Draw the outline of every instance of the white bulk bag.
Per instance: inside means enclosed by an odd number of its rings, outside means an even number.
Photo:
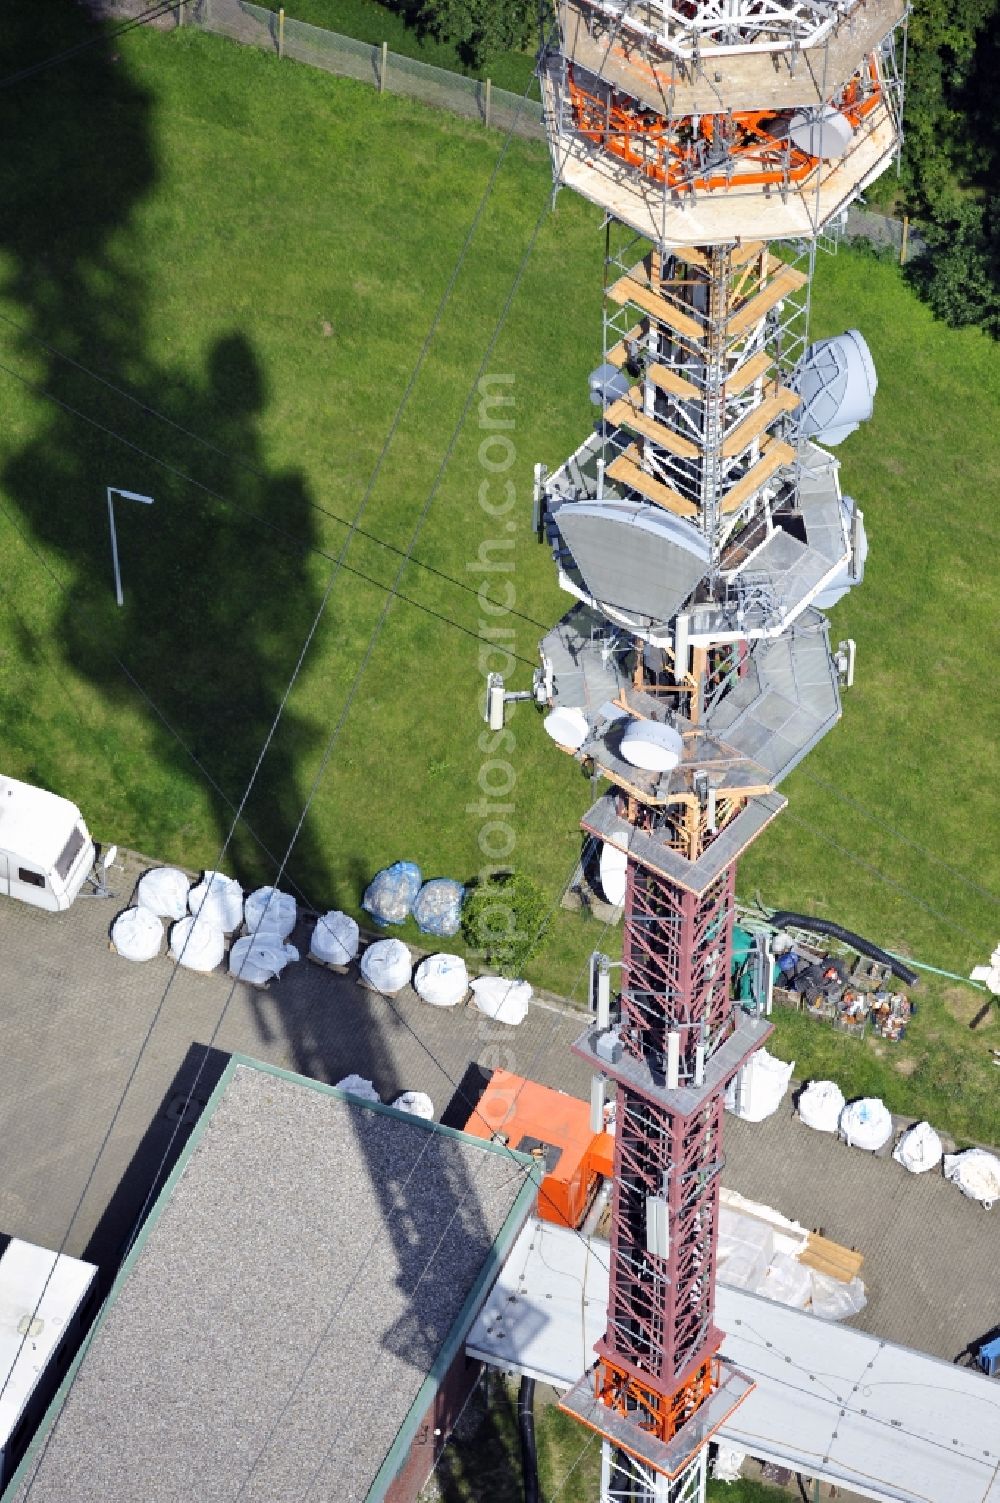
[[[317,920],[311,937],[309,955],[315,959],[330,965],[347,965],[358,953],[360,934],[358,923],[351,917],[340,911],[330,911]]]
[[[764,1297],[794,1308],[806,1308],[812,1296],[811,1270],[789,1255],[779,1250],[775,1254],[758,1291]]]
[[[137,892],[137,904],[160,917],[174,921],[184,917],[188,910],[189,879],[183,871],[172,867],[160,867],[145,873],[139,882]]]
[[[723,1443],[717,1446],[711,1474],[715,1480],[728,1483],[740,1481],[742,1477],[742,1465],[746,1458],[748,1453]]]
[[[192,888],[187,896],[191,914],[203,913],[206,920],[228,934],[235,932],[243,918],[243,892],[239,883],[221,872],[206,870],[202,881]]]
[[[530,984],[522,980],[509,980],[502,977],[484,976],[472,982],[475,1006],[482,1012],[497,1021],[512,1025],[520,1024],[527,1014],[532,991]]]
[[[841,1114],[840,1131],[847,1145],[873,1152],[882,1147],[892,1135],[892,1122],[891,1115],[883,1102],[878,1098],[864,1098],[846,1106]]]
[[[274,933],[282,941],[287,939],[294,929],[297,917],[296,899],[291,895],[269,885],[256,890],[245,899],[244,922],[250,934]]]
[[[837,1131],[846,1100],[841,1090],[833,1081],[812,1081],[802,1092],[798,1099],[798,1114],[804,1123],[815,1130],[830,1133]]]
[[[986,1209],[990,1209],[995,1201],[1000,1198],[1000,1159],[985,1150],[972,1148],[956,1154],[944,1156],[943,1165],[945,1178],[956,1184],[963,1194],[982,1203]]]
[[[361,1100],[380,1104],[380,1098],[371,1081],[356,1074],[350,1074],[336,1083],[336,1088]]]
[[[171,927],[169,953],[182,966],[197,971],[206,972],[214,970],[223,961],[225,950],[225,936],[221,928],[201,915],[184,917]]]
[[[373,943],[362,956],[360,966],[362,977],[373,987],[384,994],[391,995],[399,991],[410,979],[412,962],[409,950],[403,942],[397,939],[388,939]]]
[[[433,1006],[448,1007],[456,1005],[464,999],[469,989],[468,971],[464,960],[460,956],[443,953],[427,956],[417,967],[414,977],[414,988],[423,1000]]]
[[[433,1102],[429,1096],[424,1093],[415,1091],[407,1091],[400,1094],[391,1104],[393,1108],[406,1113],[411,1114],[426,1120],[433,1120],[434,1114]]]
[[[139,962],[149,960],[160,954],[164,936],[164,926],[159,916],[144,906],[128,908],[117,917],[112,928],[111,937],[117,953],[124,958]]]
[[[725,1109],[744,1121],[761,1122],[777,1111],[788,1087],[794,1068],[794,1062],[786,1063],[769,1054],[765,1047],[755,1052],[730,1083],[725,1092]]]
[[[246,936],[235,941],[231,949],[229,960],[229,974],[252,985],[263,986],[271,979],[279,976],[288,963],[299,960],[299,952],[294,946],[281,942],[274,933],[259,931],[256,936]]]
[[[902,1134],[893,1152],[893,1158],[912,1173],[921,1173],[935,1167],[942,1159],[943,1149],[940,1137],[927,1121],[922,1121],[913,1125]]]
[[[849,1318],[864,1309],[867,1302],[863,1282],[858,1277],[846,1282],[812,1269],[810,1270],[812,1291],[811,1313],[822,1319],[837,1321]]]

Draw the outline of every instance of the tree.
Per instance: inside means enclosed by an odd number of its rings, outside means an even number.
[[[923,229],[930,250],[913,265],[913,274],[936,314],[952,326],[977,324],[995,337],[1000,337],[1000,199],[985,203],[967,198],[939,211]]]
[[[532,878],[520,873],[494,875],[475,888],[467,897],[462,909],[462,931],[468,945],[504,975],[513,978],[521,976],[527,964],[539,951],[544,943],[551,917],[549,905],[542,889]]]
[[[538,12],[537,0],[421,0],[416,23],[441,40],[449,41],[458,46],[473,67],[482,68],[499,53],[523,48],[529,40]]]

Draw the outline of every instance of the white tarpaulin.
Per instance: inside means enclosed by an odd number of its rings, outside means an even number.
[[[803,1309],[809,1304],[812,1297],[811,1269],[784,1253],[776,1251],[758,1292],[766,1298],[787,1306]]]
[[[743,1215],[720,1203],[717,1264],[718,1278],[726,1284],[756,1292],[760,1289],[776,1250],[773,1230],[769,1225],[752,1217]]]
[[[255,936],[246,936],[234,942],[229,957],[229,973],[253,985],[262,986],[273,978],[278,977],[289,963],[299,960],[299,952],[294,946],[282,942],[275,933],[262,930]]]
[[[310,956],[330,965],[346,965],[355,958],[358,952],[360,935],[359,926],[353,918],[340,911],[330,911],[317,920],[310,943]]]
[[[902,1134],[893,1152],[893,1158],[912,1173],[922,1173],[935,1167],[942,1159],[943,1149],[940,1137],[927,1121],[922,1121],[915,1124]]]
[[[446,1007],[457,1005],[466,997],[469,987],[468,971],[464,960],[459,956],[443,953],[427,956],[417,967],[414,977],[414,988],[423,1000],[433,1006]]]
[[[868,1151],[874,1151],[882,1147],[892,1135],[892,1116],[880,1098],[864,1098],[846,1105],[840,1118],[840,1131],[846,1144]]]
[[[845,1319],[863,1310],[867,1304],[863,1281],[856,1277],[847,1283],[815,1269],[811,1269],[811,1312],[822,1319],[837,1321]]]
[[[786,1092],[794,1069],[794,1062],[786,1063],[770,1055],[764,1047],[755,1052],[726,1088],[725,1110],[748,1122],[761,1122],[777,1111]]]
[[[833,1081],[812,1081],[801,1093],[797,1102],[799,1116],[806,1125],[816,1130],[834,1134],[838,1128],[845,1101],[842,1091]]]
[[[148,961],[161,953],[164,935],[164,927],[160,916],[143,906],[128,908],[117,917],[112,928],[111,937],[117,953],[124,958],[134,961]]]
[[[221,964],[225,951],[225,937],[221,928],[201,915],[184,917],[173,925],[170,934],[169,954],[183,966],[193,970],[205,972],[211,971]]]
[[[380,1103],[380,1097],[375,1089],[372,1081],[356,1074],[349,1074],[336,1083],[336,1088],[365,1101]]]
[[[221,872],[206,870],[202,881],[189,890],[188,903],[191,913],[196,915],[203,913],[206,920],[228,934],[235,932],[243,918],[243,892],[239,883]]]
[[[400,1094],[391,1104],[396,1109],[426,1120],[433,1120],[434,1114],[433,1102],[429,1096],[424,1093],[415,1091],[407,1091]]]
[[[189,878],[183,871],[172,867],[160,867],[147,872],[140,880],[137,889],[137,904],[162,918],[174,921],[183,918],[188,911]]]
[[[980,1201],[988,1210],[1000,1196],[1000,1159],[983,1149],[972,1148],[954,1155],[945,1155],[943,1161],[945,1178],[956,1184],[966,1197]]]
[[[405,944],[396,938],[374,942],[363,954],[360,963],[360,969],[363,977],[371,986],[389,996],[397,992],[410,980],[412,963],[410,953]]]
[[[276,934],[280,940],[285,941],[294,929],[297,917],[296,900],[292,895],[270,886],[266,886],[256,890],[248,896],[245,903],[244,918],[247,929],[251,935],[256,933],[262,937],[265,933]]]
[[[486,976],[471,982],[475,1006],[482,1012],[497,1021],[513,1025],[521,1023],[527,1014],[533,988],[526,981]]]

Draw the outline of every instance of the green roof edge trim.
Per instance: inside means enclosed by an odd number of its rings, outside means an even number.
[[[389,1450],[365,1499],[365,1503],[381,1503],[395,1478],[417,1431],[422,1417],[465,1341],[482,1301],[496,1279],[529,1215],[542,1178],[541,1167],[537,1160],[529,1159],[529,1172],[497,1236],[492,1244],[482,1269],[453,1324]],[[482,1141],[461,1133],[455,1134],[477,1144]]]
[[[203,1137],[225,1091],[240,1065],[314,1090],[366,1110],[402,1119],[412,1126],[469,1142],[482,1150],[505,1155],[528,1170],[527,1178],[495,1241],[480,1276],[469,1295],[380,1468],[365,1503],[374,1503],[383,1496],[395,1473],[383,1478],[391,1458],[395,1457],[398,1468],[402,1446],[410,1446],[419,1418],[465,1337],[463,1322],[471,1326],[474,1306],[496,1276],[528,1213],[529,1203],[541,1180],[539,1163],[530,1156],[489,1140],[475,1138],[454,1128],[408,1114],[384,1104],[366,1101],[336,1087],[240,1053],[232,1053],[172,1170],[163,1185],[26,1451],[0,1496],[0,1503],[12,1503],[40,1448],[46,1445],[79,1369],[191,1157]]]

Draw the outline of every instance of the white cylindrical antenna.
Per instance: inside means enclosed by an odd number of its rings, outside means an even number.
[[[604,1111],[606,1096],[606,1078],[598,1074],[592,1075],[591,1088],[590,1128],[594,1135],[605,1132]]]
[[[603,1029],[608,1028],[610,1023],[610,963],[608,957],[602,954],[598,958],[596,982],[596,1006],[598,1025]]]
[[[497,673],[490,673],[487,678],[486,712],[485,719],[490,729],[496,731],[503,729],[505,716],[505,693],[503,676]]]
[[[704,1083],[705,1067],[705,1047],[704,1043],[700,1043],[696,1046],[695,1057],[695,1069],[694,1082],[696,1086],[700,1086]]]
[[[666,1088],[670,1090],[677,1089],[679,1082],[680,1048],[680,1033],[676,1029],[667,1034]]]

